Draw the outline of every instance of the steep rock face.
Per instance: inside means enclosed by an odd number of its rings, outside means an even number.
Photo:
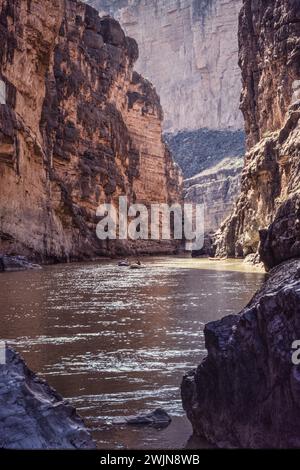
[[[244,83],[242,105],[245,118],[249,150],[246,156],[241,186],[241,195],[231,216],[222,227],[217,239],[216,250],[219,255],[227,254],[231,256],[245,256],[258,250],[260,239],[259,232],[268,229],[280,207],[288,199],[300,191],[299,166],[300,129],[299,124],[300,109],[299,92],[300,63],[299,58],[300,36],[300,10],[298,1],[255,1],[245,0],[240,17],[239,35],[240,39],[240,60]]]
[[[228,158],[223,160],[215,166],[209,169],[204,171],[193,177],[184,181],[184,199],[186,203],[200,204],[204,204],[205,217],[204,222],[205,233],[214,233],[220,226],[223,221],[228,217],[239,194],[241,174],[244,162],[242,158]]]
[[[275,131],[282,127],[294,91],[293,88],[300,77],[300,52],[299,47],[300,37],[300,10],[298,0],[267,0],[263,1],[257,0],[244,0],[239,22],[240,64],[242,71],[243,86],[242,101],[242,109],[245,119],[246,132],[248,137],[248,148],[250,148],[262,139],[266,133]]]
[[[44,381],[31,372],[17,353],[9,347],[5,349],[6,360],[5,364],[0,364],[0,447],[8,449],[94,449],[95,444],[81,419],[76,413],[75,409]]]
[[[300,197],[299,193],[293,195],[280,206],[274,220],[267,230],[264,230],[260,232],[261,243],[260,244],[259,255],[267,270],[269,270],[283,261],[293,258],[300,257]]]
[[[293,365],[292,358],[292,343],[300,338],[300,261],[290,261],[273,270],[268,280],[262,289],[239,315],[233,315],[205,326],[205,338],[208,355],[199,367],[184,377],[182,388],[183,405],[191,422],[196,435],[202,436],[221,447],[264,448],[300,448],[300,425],[299,418],[300,396],[300,383],[299,366]]]
[[[241,58],[244,81],[244,111],[249,138],[248,143],[250,149],[246,157],[246,164],[242,175],[241,194],[233,213],[225,223],[218,235],[217,246],[219,254],[245,255],[256,251],[260,242],[260,256],[268,270],[272,268],[266,283],[240,315],[226,317],[205,327],[206,344],[208,355],[196,370],[185,376],[182,386],[182,397],[184,406],[196,434],[204,436],[221,447],[280,448],[300,448],[299,414],[300,396],[299,366],[294,365],[292,358],[292,343],[300,338],[300,259],[300,253],[299,218],[299,197],[300,189],[299,172],[300,118],[299,82],[290,80],[297,78],[299,63],[299,2],[279,0],[273,2],[244,0],[240,24]],[[246,45],[253,47],[259,43],[260,50],[246,50]],[[274,93],[274,107],[269,104]],[[255,60],[259,62],[259,67],[255,68]],[[261,120],[262,112],[267,121]],[[276,87],[270,88],[272,80]]]
[[[240,72],[238,68],[238,43],[237,38],[238,16],[242,0],[158,0],[154,1],[140,0],[117,0],[113,1],[101,0],[88,0],[88,3],[98,8],[100,12],[108,13],[116,17],[121,23],[127,34],[135,38],[139,44],[140,56],[137,66],[139,72],[150,79],[155,85],[161,98],[165,116],[165,131],[174,132],[184,129],[196,129],[203,128],[222,129],[226,128],[239,129],[243,127],[242,118],[239,109],[239,99],[241,87]]]
[[[0,250],[7,253],[21,253],[43,259],[68,260],[118,252],[127,252],[133,249],[129,242],[99,241],[96,237],[96,209],[102,202],[110,202],[117,206],[118,195],[127,195],[128,202],[174,202],[180,200],[180,176],[162,139],[161,129],[162,111],[157,95],[151,84],[133,71],[133,65],[138,56],[138,49],[135,41],[127,37],[114,19],[100,19],[97,10],[73,0],[17,1],[0,0],[0,78],[5,88],[5,104],[0,104]],[[145,244],[141,241],[133,246],[136,251],[166,251],[175,249],[173,243]]]

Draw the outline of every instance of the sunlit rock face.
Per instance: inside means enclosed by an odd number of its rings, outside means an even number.
[[[44,381],[34,374],[27,366],[20,356],[9,347],[1,349],[0,376],[0,448],[12,449],[94,449],[96,445],[81,419],[77,414],[75,409]]]
[[[239,34],[240,42],[240,61],[243,79],[242,107],[245,118],[248,146],[241,186],[241,194],[230,218],[222,227],[217,240],[217,253],[221,255],[242,256],[257,252],[262,234],[262,256],[268,269],[280,261],[300,255],[298,239],[296,235],[299,231],[295,196],[299,195],[300,187],[299,171],[300,135],[299,119],[300,115],[299,87],[300,67],[299,55],[300,37],[300,10],[298,1],[262,1],[256,2],[245,0],[240,18]],[[267,234],[271,229],[273,234]],[[274,253],[279,250],[278,255]]]
[[[166,131],[175,132],[184,129],[210,128],[215,129],[238,129],[243,128],[242,116],[239,110],[239,102],[241,87],[240,71],[238,67],[238,16],[242,0],[158,0],[154,1],[140,0],[117,0],[113,1],[101,0],[88,0],[88,3],[96,7],[99,11],[108,13],[116,17],[129,35],[137,40],[141,52],[137,65],[138,71],[152,81],[161,97],[165,118],[164,127]]]
[[[102,202],[110,202],[117,206],[119,195],[126,195],[129,202],[175,202],[180,200],[180,174],[162,140],[162,109],[154,87],[132,69],[138,57],[137,43],[126,36],[116,20],[100,18],[97,11],[83,3],[69,0],[23,1],[0,0],[0,98],[5,103],[0,105],[0,252],[26,254],[44,260],[64,260],[88,258],[98,255],[129,252],[133,250],[149,252],[174,251],[174,243],[149,242],[132,244],[126,241],[100,242],[96,237],[96,209]]]

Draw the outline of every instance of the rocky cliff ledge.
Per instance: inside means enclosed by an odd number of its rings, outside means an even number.
[[[147,252],[174,251],[173,243],[138,243],[133,247],[127,242],[99,242],[96,237],[96,209],[100,203],[109,202],[117,205],[119,195],[127,195],[129,202],[178,202],[181,197],[179,172],[162,140],[161,122],[163,117],[159,99],[152,85],[133,70],[133,65],[138,57],[138,47],[134,40],[126,37],[118,22],[110,18],[100,18],[97,11],[83,3],[74,0],[16,1],[0,0],[0,82],[1,86],[0,127],[0,252],[11,254],[17,253],[43,260],[64,260],[89,258],[98,255],[129,252],[133,249]]]
[[[230,214],[238,196],[240,189],[240,185],[241,173],[243,168],[244,162],[243,158],[226,158],[213,167],[206,170],[191,178],[186,179],[184,183],[184,199],[186,203],[204,204],[205,218],[204,220],[206,233],[212,233],[216,232],[222,223]]]
[[[240,61],[243,78],[242,108],[245,119],[248,145],[241,185],[241,195],[231,216],[221,228],[216,246],[218,255],[245,256],[258,250],[260,239],[260,233],[264,233],[275,218],[281,217],[282,211],[280,207],[300,192],[299,166],[300,138],[300,100],[299,88],[300,70],[299,50],[300,44],[300,10],[298,1],[258,1],[244,0],[240,18],[239,32],[240,42]],[[299,247],[295,245],[288,258],[300,255]],[[299,229],[295,224],[293,230],[294,236]],[[287,253],[281,259],[287,259]]]
[[[6,348],[6,364],[0,364],[0,447],[8,449],[91,449],[95,448],[95,444],[80,417],[76,414],[76,410],[46,383],[31,372],[18,354],[10,348]],[[1,349],[1,358],[4,353]]]
[[[164,127],[166,131],[175,132],[185,129],[209,128],[214,129],[243,129],[242,115],[239,110],[239,98],[241,87],[241,75],[238,66],[238,44],[237,37],[238,15],[242,2],[241,0],[157,0],[153,1],[135,0],[86,0],[101,11],[112,15],[119,20],[126,33],[137,40],[140,50],[140,55],[137,65],[138,71],[154,83],[161,98],[165,116]]]
[[[300,447],[300,423],[299,419],[300,399],[300,382],[299,367],[292,364],[292,343],[300,338],[300,261],[295,260],[286,263],[274,269],[263,288],[240,314],[226,317],[219,321],[208,324],[205,328],[205,340],[208,353],[206,358],[198,368],[185,376],[182,385],[182,393],[183,405],[191,422],[196,435],[203,436],[220,447],[269,448]]]

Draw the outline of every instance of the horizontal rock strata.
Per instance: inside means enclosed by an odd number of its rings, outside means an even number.
[[[213,233],[219,228],[221,224],[230,214],[238,196],[240,188],[240,180],[244,162],[242,158],[228,158],[223,160],[215,166],[209,169],[204,171],[193,177],[184,181],[184,199],[186,203],[200,204],[204,204],[204,225],[205,233]]]
[[[135,41],[127,37],[116,20],[99,17],[98,12],[86,4],[71,0],[21,1],[0,0],[0,76],[1,90],[5,92],[5,103],[0,105],[0,252],[7,254],[22,254],[42,260],[63,260],[82,259],[108,254],[141,251],[149,252],[172,251],[176,248],[172,243],[159,243],[100,242],[96,237],[96,210],[100,203],[111,203],[117,206],[119,195],[126,195],[129,203],[176,202],[181,200],[180,177],[179,172],[162,140],[162,109],[157,95],[152,85],[133,70],[133,66],[138,57],[138,48]]]

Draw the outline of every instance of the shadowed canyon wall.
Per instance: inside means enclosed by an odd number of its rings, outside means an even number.
[[[275,255],[278,250],[285,251],[285,255],[280,255],[281,260],[297,255],[299,251],[297,219],[297,200],[300,189],[299,171],[300,143],[299,117],[300,57],[300,4],[298,0],[257,2],[245,1],[240,17],[239,35],[240,45],[240,61],[243,79],[242,107],[246,125],[248,147],[241,185],[241,195],[230,218],[226,221],[218,235],[217,253],[233,256],[243,256],[258,251],[261,235],[263,244],[269,240],[269,258]],[[266,231],[275,218],[281,220],[277,224],[277,235],[282,237],[276,241],[273,233],[273,249]],[[287,224],[291,229],[283,249],[283,235]],[[274,262],[269,259],[267,266],[273,266]]]
[[[242,175],[241,194],[233,214],[224,225],[219,236],[219,253],[241,255],[257,251],[260,242],[259,251],[261,258],[270,274],[262,288],[239,315],[232,315],[206,325],[204,330],[207,356],[199,366],[185,376],[182,385],[183,405],[192,424],[195,434],[204,437],[221,448],[300,448],[299,412],[300,400],[300,381],[298,359],[298,352],[293,345],[300,336],[299,320],[300,310],[300,112],[300,2],[296,0],[244,0],[239,29],[240,41],[240,59],[243,75],[243,111],[245,116],[249,151],[246,156],[246,165]]]
[[[181,177],[162,139],[162,110],[159,99],[152,85],[132,69],[138,57],[137,43],[126,36],[118,23],[112,19],[101,19],[97,11],[83,3],[72,0],[16,1],[0,0],[0,82],[5,93],[5,103],[0,105],[0,250],[7,253],[22,253],[42,259],[69,260],[119,252],[131,252],[133,248],[129,242],[99,241],[96,237],[96,209],[102,202],[112,202],[116,207],[119,195],[127,195],[129,202],[175,202],[181,200]],[[140,242],[133,247],[140,251],[173,251],[174,243]]]

